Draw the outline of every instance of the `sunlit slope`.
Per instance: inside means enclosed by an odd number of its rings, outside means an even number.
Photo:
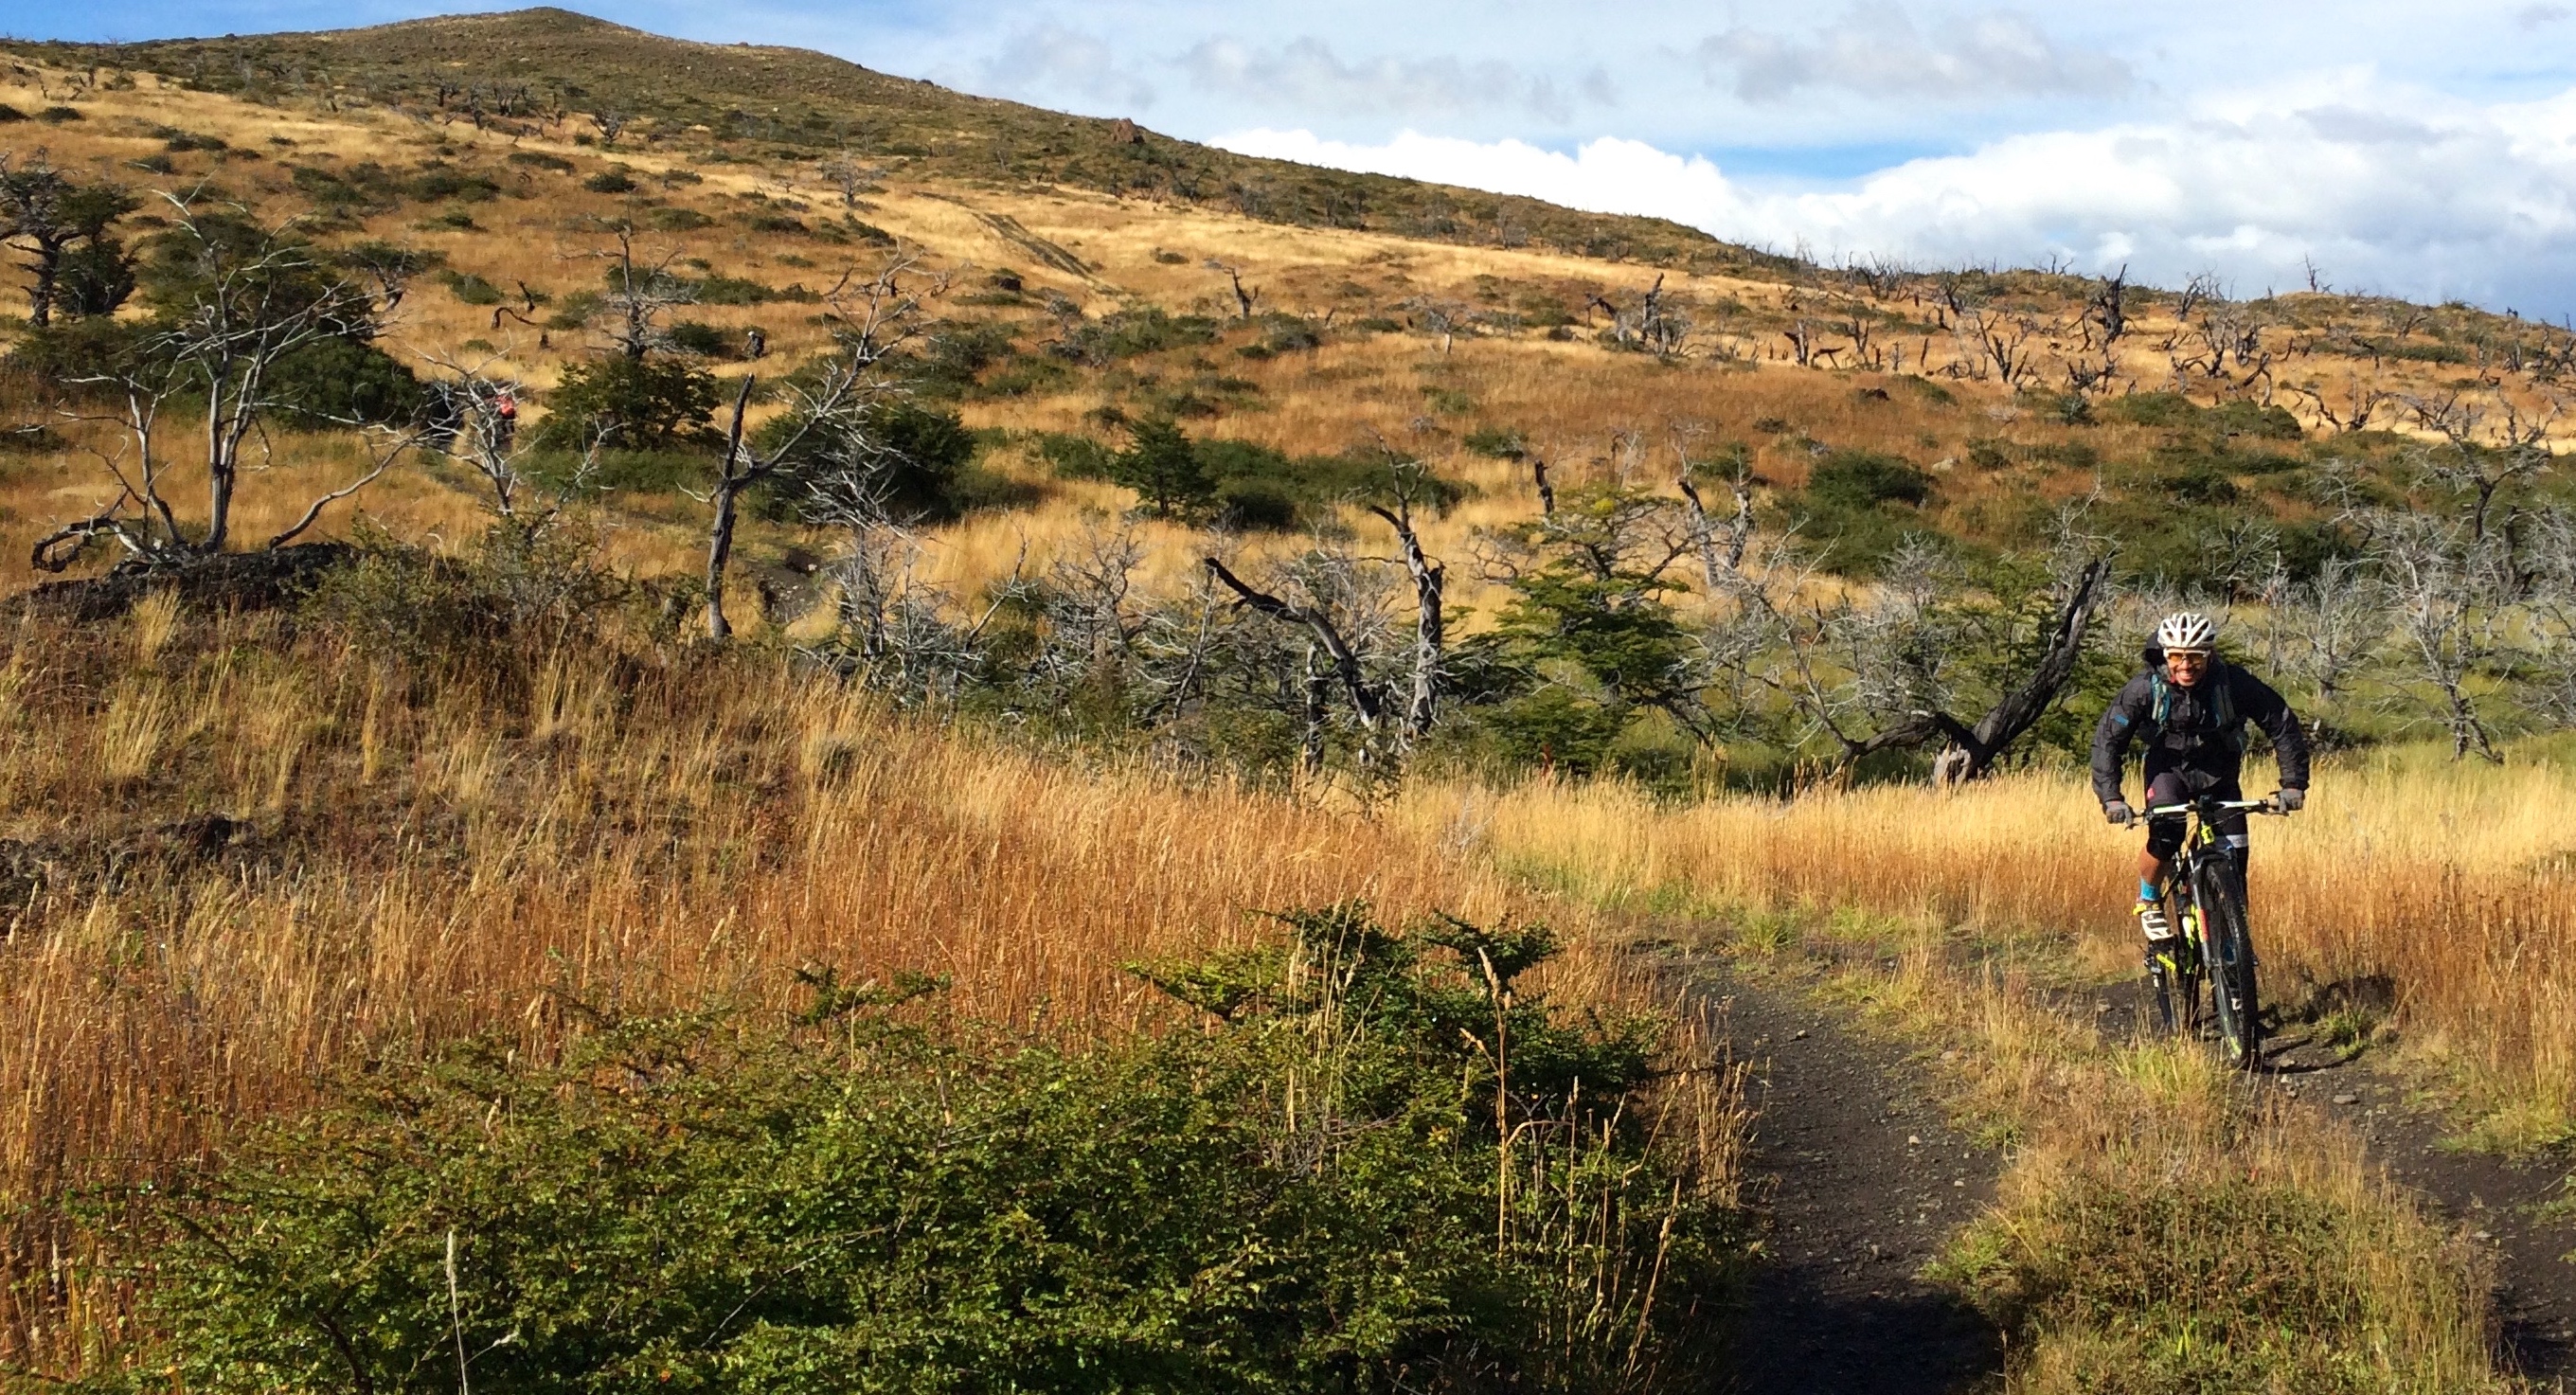
[[[1140,130],[1132,121],[1084,118],[963,94],[801,49],[676,41],[549,6],[494,14],[443,17],[354,30],[108,45],[13,45],[25,57],[66,67],[108,64],[254,100],[311,100],[344,109],[377,107],[513,133],[564,135],[567,119],[589,132],[597,115],[630,120],[636,137],[657,142],[699,136],[752,141],[799,156],[844,149],[924,173],[977,181],[1036,182],[1234,209],[1270,221],[1391,231],[1449,240],[1535,245],[1707,269],[1789,266],[1664,220],[1580,213],[1532,200],[1242,156]]]

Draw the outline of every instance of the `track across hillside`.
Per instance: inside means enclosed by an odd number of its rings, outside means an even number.
[[[1766,1219],[1762,1256],[1737,1326],[1742,1395],[1833,1392],[1855,1395],[1926,1395],[1959,1390],[2001,1371],[2002,1348],[1994,1330],[1968,1304],[1918,1276],[1953,1230],[1991,1201],[2001,1159],[1956,1134],[1900,1049],[1850,1029],[1793,987],[1752,981],[1708,960],[1693,960],[1683,979],[1687,991],[1721,1001],[1737,1055],[1752,1066],[1751,1105],[1758,1109],[1749,1164],[1752,1202]]]

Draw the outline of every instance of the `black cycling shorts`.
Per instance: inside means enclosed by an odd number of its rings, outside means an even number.
[[[2204,773],[2169,769],[2151,778],[2146,789],[2146,808],[2184,803],[2204,794],[2231,801],[2244,798],[2236,778],[2211,776]],[[2149,819],[2146,850],[2159,859],[2169,859],[2180,850],[2187,831],[2187,817],[2175,815]],[[2215,822],[2216,829],[2242,865],[2249,845],[2246,812],[2230,811]]]

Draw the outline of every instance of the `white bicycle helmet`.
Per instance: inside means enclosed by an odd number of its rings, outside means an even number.
[[[2203,613],[2185,611],[2171,614],[2163,618],[2156,631],[2157,645],[2167,651],[2186,651],[2209,652],[2213,647],[2215,626]]]

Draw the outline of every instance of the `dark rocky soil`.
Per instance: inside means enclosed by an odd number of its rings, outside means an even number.
[[[1736,1053],[1753,1067],[1753,1201],[1766,1217],[1765,1262],[1755,1276],[1739,1326],[1742,1395],[1778,1392],[1924,1395],[1959,1390],[2002,1370],[1999,1337],[1972,1308],[1917,1276],[1951,1231],[1990,1202],[2001,1160],[1952,1131],[1901,1050],[1853,1032],[1794,988],[1755,982],[1703,960],[1690,966],[1694,990],[1724,1002]]]

